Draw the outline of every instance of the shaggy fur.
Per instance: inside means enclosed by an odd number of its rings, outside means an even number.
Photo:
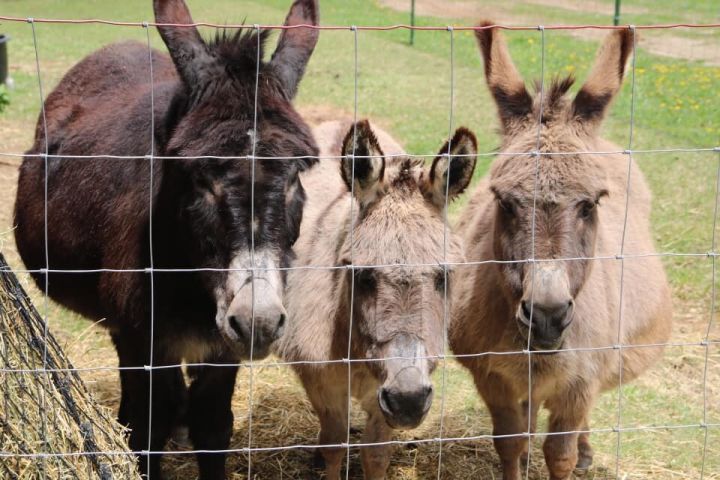
[[[587,430],[590,411],[600,391],[616,387],[622,373],[622,383],[631,381],[661,357],[662,347],[588,350],[579,352],[573,349],[662,343],[668,340],[671,324],[671,297],[661,262],[657,257],[599,260],[586,260],[591,257],[655,252],[649,223],[651,196],[643,176],[634,161],[628,179],[628,157],[620,155],[565,154],[534,157],[526,155],[502,156],[495,160],[489,176],[478,185],[456,228],[464,239],[468,261],[521,261],[517,263],[489,263],[457,269],[458,285],[453,294],[454,311],[450,331],[451,346],[456,355],[517,351],[540,346],[535,332],[524,327],[520,319],[526,315],[520,303],[541,297],[569,302],[568,326],[559,327],[555,353],[461,357],[460,362],[472,372],[478,389],[493,417],[494,435],[509,435],[527,431],[529,408],[534,431],[537,410],[542,404],[550,410],[549,432]],[[478,31],[478,41],[484,57],[487,81],[497,104],[503,132],[503,152],[530,152],[537,149],[538,121],[543,122],[540,131],[540,152],[607,151],[619,149],[598,137],[598,129],[609,103],[620,87],[625,64],[632,47],[632,31],[622,30],[610,33],[600,50],[594,68],[573,101],[565,96],[572,83],[570,79],[555,81],[545,93],[543,118],[539,120],[540,100],[531,98],[513,65],[499,30]],[[549,435],[543,447],[551,479],[568,479],[575,468],[586,469],[593,460],[588,434]],[[527,448],[527,438],[519,436],[495,439],[506,480],[520,479],[519,461]],[[526,263],[522,259],[578,258],[571,261]],[[533,197],[536,192],[535,245],[532,234]],[[532,362],[532,389],[528,389],[528,357]],[[621,244],[626,212],[628,200],[626,240]],[[624,292],[620,299],[621,278]]]
[[[259,359],[268,353],[268,345],[283,331],[282,277],[277,268],[289,266],[302,215],[304,192],[297,176],[316,160],[256,160],[255,165],[247,159],[196,159],[200,156],[244,157],[254,152],[258,156],[286,157],[318,155],[310,130],[290,104],[319,32],[303,28],[284,30],[271,62],[260,62],[256,132],[254,126],[256,64],[267,33],[223,34],[206,44],[194,27],[157,27],[171,56],[152,50],[154,84],[150,83],[148,46],[131,42],[105,46],[73,67],[46,100],[47,137],[41,115],[30,154],[48,152],[54,156],[46,161],[40,157],[26,157],[20,171],[15,217],[17,247],[28,269],[44,268],[47,249],[50,269],[95,270],[91,274],[33,274],[42,291],[47,283],[50,297],[109,328],[122,366],[138,368],[120,371],[122,394],[118,419],[131,428],[129,443],[133,451],[161,451],[173,426],[186,421],[196,450],[227,449],[232,431],[231,397],[237,368],[191,368],[192,385],[187,390],[182,373],[176,369],[154,370],[152,377],[152,438],[148,446],[149,374],[140,367],[195,362],[235,363],[251,355]],[[176,24],[193,23],[182,0],[154,0],[157,23]],[[296,0],[288,14],[287,24],[318,24],[316,0]],[[224,478],[224,454],[198,455],[201,479]],[[160,479],[159,455],[142,457],[141,470]],[[68,159],[64,155],[105,155],[136,156],[140,159]],[[201,272],[142,272],[151,265],[158,269],[209,269]],[[45,181],[47,176],[47,246],[45,240]],[[144,155],[183,157],[149,161]],[[246,269],[251,266],[268,269],[253,275]],[[151,358],[151,318],[154,328]]]
[[[438,202],[436,191],[449,185],[449,199],[453,199],[469,183],[475,164],[475,140],[471,132],[460,129],[451,147],[446,144],[441,151],[450,157],[438,157],[431,167],[424,167],[422,161],[403,156],[385,160],[383,150],[400,154],[401,148],[384,133],[376,129],[382,149],[368,123],[362,121],[345,133],[342,123],[332,122],[318,127],[315,131],[323,156],[338,155],[339,139],[345,139],[342,153],[355,155],[354,187],[351,158],[322,160],[318,167],[301,175],[308,194],[297,250],[296,267],[313,266],[289,272],[287,295],[289,318],[286,334],[280,341],[280,353],[286,360],[320,362],[347,358],[349,345],[351,358],[371,361],[352,364],[352,391],[348,392],[348,365],[340,363],[295,365],[296,370],[320,419],[321,429],[319,441],[323,445],[340,443],[346,440],[348,393],[358,398],[368,415],[363,442],[381,442],[391,438],[392,425],[415,426],[421,422],[433,396],[429,376],[437,362],[426,357],[442,354],[445,275],[440,263],[462,261],[463,255],[459,239],[446,229],[444,197]],[[424,389],[421,404],[392,416],[381,410],[382,392],[393,389],[408,391]],[[361,454],[366,479],[384,478],[389,461],[389,446],[364,448]],[[324,456],[328,478],[339,479],[343,450],[323,448],[319,451]],[[341,267],[346,265],[363,266],[353,269],[316,269],[320,267]],[[375,269],[366,266],[394,264],[398,266]],[[446,176],[448,159],[452,157],[450,177]],[[393,360],[378,360],[398,356],[405,358]],[[351,317],[351,288],[354,292]]]

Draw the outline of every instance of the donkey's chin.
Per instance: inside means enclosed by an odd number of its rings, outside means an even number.
[[[411,430],[416,428],[421,425],[425,418],[428,413],[425,413],[418,417],[414,417],[410,418],[403,416],[403,418],[399,418],[389,415],[388,415],[383,412],[385,420],[388,426],[393,429],[398,430]]]
[[[561,338],[549,341],[545,340],[531,339],[530,344],[530,350],[534,352],[541,352],[547,354],[554,354],[563,349],[564,340]]]

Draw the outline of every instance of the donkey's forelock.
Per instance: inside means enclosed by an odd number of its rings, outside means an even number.
[[[215,35],[207,44],[208,49],[215,57],[226,73],[233,76],[241,76],[250,75],[255,76],[258,63],[258,57],[262,60],[264,55],[265,45],[270,34],[269,30],[258,31],[238,29],[234,31],[227,29],[218,29]]]
[[[389,161],[386,167],[388,182],[391,188],[402,190],[410,190],[419,188],[418,180],[421,174],[421,169],[424,161],[420,158],[408,157],[398,157],[393,161]]]
[[[563,115],[571,112],[571,102],[568,96],[568,92],[575,82],[574,76],[570,75],[565,77],[554,77],[549,84],[544,84],[538,80],[534,80],[534,98],[532,114],[532,118],[537,119],[544,124],[554,119],[560,119],[566,122],[568,118]]]

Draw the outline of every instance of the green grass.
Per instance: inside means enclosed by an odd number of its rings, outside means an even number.
[[[412,153],[435,154],[448,134],[450,97],[450,32],[417,32],[415,47],[407,45],[407,31],[371,32],[358,32],[358,116],[379,119]],[[716,98],[720,77],[720,68],[650,55],[640,48],[636,63],[633,149],[714,147],[720,142],[720,123]],[[711,222],[717,155],[682,153],[637,155],[657,199],[653,218],[659,250],[687,253],[711,251]],[[352,113],[354,104],[354,41],[352,31],[323,31],[297,100],[302,105],[327,104]],[[453,126],[467,125],[478,134],[481,152],[493,152],[497,145],[495,110],[487,92],[474,39],[470,32],[453,32],[455,73]],[[145,29],[93,25],[77,26],[36,24],[44,89],[47,93],[71,64],[105,43],[122,39],[146,40]],[[31,126],[39,107],[31,27],[25,23],[6,23],[3,30],[14,38],[10,43],[11,61],[21,66],[12,70],[18,87],[12,92],[13,104],[3,116]],[[92,18],[96,17],[135,21],[152,18],[149,2],[136,0],[119,3],[41,2],[36,0],[4,1],[4,13],[19,16]],[[587,74],[598,43],[579,39],[556,31],[545,32],[546,79],[556,74],[574,74],[581,80]],[[256,1],[241,9],[231,1],[191,2],[194,18],[223,23],[278,23],[284,16],[287,0]],[[407,14],[375,7],[359,0],[324,1],[322,5],[323,24],[386,25],[407,22]],[[668,264],[671,280],[684,299],[700,300],[708,296],[708,277],[701,261],[670,260]],[[514,59],[527,81],[540,76],[542,39],[539,31],[506,32]],[[632,81],[628,78],[605,126],[606,135],[624,148],[629,145]],[[542,20],[583,21],[572,17],[578,12],[546,8]],[[468,24],[474,20],[419,18],[419,25]],[[707,2],[695,2],[692,12],[709,19]],[[483,176],[492,157],[482,156],[475,176]],[[663,21],[663,15],[637,19],[645,23]],[[152,44],[161,46],[158,34],[151,30]],[[663,12],[667,10],[651,8],[648,3],[646,10]],[[24,128],[28,142],[32,129]],[[530,8],[520,3],[514,8]]]
[[[358,116],[374,118],[400,140],[410,153],[434,154],[448,135],[450,98],[450,32],[417,32],[415,47],[407,45],[408,31],[358,32]],[[720,144],[720,118],[717,97],[720,85],[720,68],[699,63],[651,55],[640,47],[636,61],[632,149],[710,148]],[[653,227],[658,251],[681,253],[707,252],[712,249],[715,184],[720,155],[712,153],[636,154],[654,193]],[[650,425],[700,423],[703,397],[697,383],[702,370],[697,354],[670,350],[671,365],[623,389],[623,424]],[[0,117],[0,151],[21,151],[29,146],[40,105],[30,24],[6,22],[0,28],[13,39],[9,42],[11,74],[15,80],[8,107]],[[297,98],[300,105],[326,105],[351,113],[354,105],[354,33],[347,31],[323,31]],[[467,125],[477,133],[482,153],[492,153],[499,145],[495,109],[485,86],[479,57],[472,33],[454,31],[454,71],[453,126]],[[72,64],[90,52],[111,41],[130,39],[147,42],[145,29],[90,25],[79,26],[36,24],[43,87],[46,95]],[[681,478],[697,474],[701,458],[697,450],[704,440],[696,429],[622,434],[622,467],[630,472],[658,466],[678,473],[642,478]],[[3,0],[2,15],[60,18],[94,18],[138,21],[152,19],[149,0],[127,0],[123,2],[79,1]],[[709,257],[665,259],[677,306],[684,315],[687,305],[696,306],[699,319],[682,332],[683,339],[700,340],[709,309],[712,269]],[[245,1],[189,1],[195,19],[214,22],[276,24],[284,18],[289,0]],[[546,80],[557,74],[574,74],[582,81],[590,67],[598,42],[554,31],[545,31]],[[621,22],[643,24],[683,21],[710,22],[719,19],[715,2],[688,2],[683,9],[671,0],[624,2],[627,11]],[[323,24],[385,25],[408,22],[407,15],[377,6],[374,2],[355,0],[321,0]],[[610,23],[613,0],[604,0],[607,15],[509,2],[503,7],[521,17],[538,19],[536,23]],[[527,81],[540,76],[543,39],[539,31],[506,32],[514,60]],[[605,135],[623,148],[629,147],[633,79],[629,76],[604,127]],[[454,393],[449,405],[454,415],[478,415],[484,410],[466,373],[454,367],[446,380]],[[52,308],[51,320],[68,339],[78,336],[88,324],[60,309]],[[612,428],[617,410],[617,395],[604,395],[594,415],[595,428]],[[608,469],[614,471],[615,433],[596,435],[596,450]],[[418,25],[472,24],[476,20],[420,17]],[[679,29],[671,32],[676,36],[720,38],[720,28],[707,33]],[[480,156],[477,178],[485,174],[493,156]],[[706,457],[712,473],[720,471],[720,454]],[[162,47],[158,34],[150,29],[151,44]],[[712,413],[718,422],[717,397]],[[709,432],[717,445],[719,433]]]

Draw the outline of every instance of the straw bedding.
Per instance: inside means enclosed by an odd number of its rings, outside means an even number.
[[[47,330],[45,322],[0,253],[0,478],[17,479],[43,478],[54,479],[138,479],[134,455],[128,454],[124,429],[115,420],[112,412],[96,402],[51,333]]]

